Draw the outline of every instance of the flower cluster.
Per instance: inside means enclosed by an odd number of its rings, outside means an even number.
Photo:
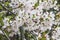
[[[13,18],[10,16],[6,17],[5,16],[3,20],[4,26],[3,24],[2,29],[4,29],[5,31],[5,28],[8,32],[12,32],[8,35],[11,36],[12,36],[17,33],[20,33],[19,28],[20,26],[24,27],[24,30],[32,31],[33,33],[37,35],[37,38],[36,36],[37,40],[39,39],[43,40],[41,39],[44,38],[46,38],[46,40],[50,40],[50,36],[49,34],[51,30],[53,34],[52,33],[52,38],[51,39],[56,40],[60,40],[59,36],[60,34],[60,11],[58,6],[57,5],[57,1],[55,0],[56,1],[48,0],[42,0],[44,1],[40,0],[11,0],[11,2],[9,4],[10,7],[12,7],[12,12],[16,15],[12,20],[9,18]],[[0,33],[2,33],[1,30]],[[46,32],[47,31],[49,32]],[[41,33],[42,33],[42,34],[41,35]],[[45,40],[45,39],[44,39],[44,40]]]

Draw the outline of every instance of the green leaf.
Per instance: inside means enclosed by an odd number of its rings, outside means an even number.
[[[4,25],[3,21],[3,17],[4,13],[2,12],[0,12],[0,26],[3,26]]]
[[[37,2],[36,4],[35,2],[34,8],[38,7],[39,6],[39,2]]]
[[[6,17],[10,19],[8,20],[14,20],[14,19],[16,15],[14,14],[10,14],[9,16],[9,13]]]
[[[4,3],[6,7],[7,6],[9,5],[9,2],[6,2]]]
[[[0,13],[0,17],[1,17],[5,14],[2,13]]]
[[[35,18],[35,15],[33,13],[33,18]]]
[[[0,16],[0,26],[3,26],[4,25],[3,20],[2,16],[1,18]]]
[[[14,17],[12,16],[6,16],[10,19],[12,19]]]
[[[3,9],[1,5],[0,4],[0,9]]]
[[[45,32],[42,32],[42,38],[39,39],[41,40],[46,40],[46,36],[45,35],[50,31],[46,30]]]
[[[0,34],[0,40],[8,40],[5,36],[5,35]]]
[[[55,0],[52,0],[53,4]]]
[[[42,37],[41,40],[46,40],[46,37]]]
[[[56,5],[59,7],[60,7],[60,4]]]
[[[57,13],[55,16],[56,19],[59,19],[60,17],[60,13]]]
[[[38,40],[41,40],[40,36],[39,38],[38,36]]]
[[[8,22],[10,22],[13,18],[13,16],[7,16],[7,18],[9,18]]]
[[[44,36],[43,35],[41,39],[39,36],[38,40],[46,40],[46,37]]]

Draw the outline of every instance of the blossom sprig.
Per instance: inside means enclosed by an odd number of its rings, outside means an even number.
[[[2,26],[1,29],[5,30],[11,33],[8,34],[9,37],[13,37],[14,35],[19,34],[20,35],[21,32],[20,32],[20,26],[22,26],[24,30],[28,30],[30,32],[32,31],[33,33],[37,35],[36,38],[38,40],[40,39],[40,40],[48,40],[52,38],[57,40],[58,39],[57,37],[60,35],[58,31],[60,30],[58,28],[60,28],[60,27],[56,27],[56,28],[53,27],[53,29],[55,30],[51,31],[52,30],[52,27],[54,23],[54,25],[57,25],[57,26],[60,25],[60,10],[59,10],[59,7],[57,6],[57,3],[58,3],[57,0],[11,0],[11,2],[9,3],[7,2],[7,3],[5,3],[5,8],[4,5],[0,5],[0,9],[3,10],[3,7],[5,10],[4,9],[5,13],[2,14],[2,13],[0,13],[1,14],[1,17],[0,18],[1,20],[0,20],[1,21],[0,24]],[[49,38],[50,37],[49,33],[52,33],[53,32],[54,34],[52,34],[51,38]],[[58,34],[57,37],[54,35],[55,33]],[[45,33],[45,31],[49,30],[49,32]],[[12,10],[10,11],[9,8],[12,8]],[[0,31],[1,33],[3,33]],[[38,31],[40,31],[39,33]],[[57,31],[57,33],[55,31]],[[38,31],[35,30],[38,30]],[[8,6],[9,6],[9,7]],[[8,7],[8,8],[7,7]],[[2,12],[2,11],[1,11]],[[4,17],[3,16],[4,16]],[[2,17],[3,17],[3,18]],[[58,29],[58,30],[57,30]],[[42,34],[41,34],[42,33]],[[60,39],[60,38],[59,39]]]

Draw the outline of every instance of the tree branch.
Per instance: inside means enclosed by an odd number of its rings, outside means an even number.
[[[6,10],[13,14],[15,14],[9,10],[8,9],[8,8],[3,5],[2,4],[0,1],[0,5]]]

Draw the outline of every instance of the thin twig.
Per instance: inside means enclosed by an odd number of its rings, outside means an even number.
[[[5,35],[8,40],[10,40],[10,39],[4,31],[2,29],[3,34]]]
[[[53,24],[49,33],[50,40],[52,40],[52,34],[54,33],[52,33],[54,30],[54,24]]]
[[[13,14],[15,14],[8,9],[8,8],[3,5],[2,4],[0,1],[0,5],[6,10]]]
[[[24,30],[23,26],[20,26],[20,30],[21,36],[21,40],[24,40],[25,36],[24,38]]]

